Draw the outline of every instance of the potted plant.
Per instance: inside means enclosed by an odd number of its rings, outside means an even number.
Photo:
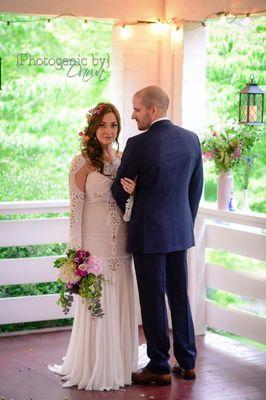
[[[204,159],[213,162],[215,171],[218,176],[217,183],[217,191],[218,209],[228,209],[228,205],[233,188],[233,183],[232,172],[241,166],[245,158],[251,151],[255,143],[259,139],[262,129],[256,126],[249,126],[237,124],[237,123],[231,122],[216,130],[212,127],[201,143]]]

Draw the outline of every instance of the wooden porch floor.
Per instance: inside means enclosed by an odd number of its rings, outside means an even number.
[[[51,363],[59,363],[66,350],[70,335],[70,331],[56,331],[58,332],[42,333],[0,338],[0,400],[2,395],[7,400],[111,400],[115,399],[120,400],[150,400],[154,399],[159,400],[266,400],[266,354],[257,350],[224,337],[210,333],[205,336],[197,337],[198,356],[197,365],[197,380],[193,382],[187,382],[175,376],[170,387],[147,386],[131,386],[119,391],[105,392],[90,392],[74,388],[62,389],[60,377],[48,370],[47,365]]]

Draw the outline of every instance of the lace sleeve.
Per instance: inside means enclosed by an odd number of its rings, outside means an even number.
[[[81,241],[81,228],[83,208],[85,193],[86,168],[85,165],[86,161],[82,155],[78,155],[72,160],[70,168],[69,179],[70,210],[70,218],[69,241],[68,248],[80,249],[82,244]]]
[[[126,222],[129,222],[131,218],[132,210],[134,203],[134,195],[131,195],[128,199],[125,206],[125,212],[123,216],[123,220]]]

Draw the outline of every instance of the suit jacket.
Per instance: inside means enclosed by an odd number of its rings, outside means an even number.
[[[203,187],[203,174],[201,150],[199,140],[196,134],[175,125],[170,120],[162,120],[156,122],[145,132],[128,139],[117,175],[111,189],[113,196],[120,208],[124,211],[128,194],[124,191],[119,179],[123,177],[133,178],[137,177],[137,184],[131,218],[128,228],[128,252],[137,253],[164,253],[187,249],[194,245],[194,224]]]

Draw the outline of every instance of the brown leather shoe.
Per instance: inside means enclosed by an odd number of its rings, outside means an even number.
[[[146,367],[136,372],[132,373],[132,379],[133,383],[137,384],[141,384],[145,385],[146,384],[150,384],[163,385],[163,386],[172,384],[171,383],[171,375],[170,373],[166,374],[156,374],[152,372]]]
[[[181,376],[183,379],[188,380],[195,380],[196,378],[196,376],[195,369],[184,369],[177,364],[173,367],[172,371],[174,375],[175,374]]]

